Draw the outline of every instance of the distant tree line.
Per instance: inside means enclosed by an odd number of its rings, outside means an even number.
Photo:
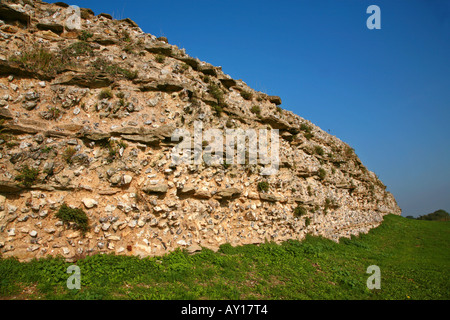
[[[405,218],[421,220],[436,221],[450,221],[450,217],[449,213],[444,210],[441,209],[436,211],[435,212],[420,216],[419,217],[415,218],[412,216],[408,216]]]

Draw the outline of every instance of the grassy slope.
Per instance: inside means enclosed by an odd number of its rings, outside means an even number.
[[[189,255],[179,250],[162,257],[146,259],[108,255],[96,255],[77,262],[81,269],[82,289],[69,291],[65,286],[68,275],[65,270],[70,264],[61,259],[47,259],[25,263],[20,263],[13,259],[0,259],[0,297],[11,299],[206,299],[450,299],[450,222],[420,221],[389,215],[381,226],[366,234],[352,240],[344,239],[338,244],[322,238],[308,237],[304,242],[288,241],[280,245],[270,243],[258,246],[248,245],[234,248],[228,245],[223,245],[218,253],[204,249],[201,253]],[[381,270],[381,290],[368,290],[365,284],[369,275],[365,271],[369,265],[378,265]]]

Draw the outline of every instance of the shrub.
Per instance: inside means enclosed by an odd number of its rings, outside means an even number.
[[[71,222],[76,223],[76,228],[80,230],[84,233],[89,230],[88,218],[83,210],[78,208],[76,209],[70,208],[65,202],[59,209],[57,213],[56,212],[56,217],[65,223],[68,224]]]
[[[250,111],[255,114],[259,115],[261,111],[259,106],[255,105],[251,107]]]
[[[137,78],[138,76],[138,72],[137,70],[131,71],[127,69],[119,68],[118,72],[127,79],[129,80],[133,80]]]
[[[28,165],[24,165],[19,171],[19,175],[15,176],[15,180],[20,182],[23,186],[28,187],[32,186],[36,180],[39,174],[39,169],[30,168]]]
[[[44,146],[41,150],[42,153],[48,153],[53,150],[53,147],[51,146]]]
[[[48,110],[48,119],[53,120],[51,119],[55,120],[60,116],[61,112],[61,110],[56,107],[50,107]]]
[[[164,63],[165,59],[165,56],[160,54],[158,54],[157,56],[156,54],[155,61],[158,63]]]
[[[294,210],[294,216],[299,217],[303,216],[307,214],[307,210],[303,207],[301,206],[297,206]]]
[[[309,140],[313,137],[312,130],[312,128],[308,125],[304,123],[302,125],[301,123],[300,130],[304,132],[304,136]]]
[[[76,149],[73,147],[68,147],[64,150],[62,158],[69,164],[73,163],[72,162],[72,159],[73,157],[76,153]]]
[[[212,108],[215,112],[218,117],[220,117],[222,112],[223,112],[223,108],[219,105],[215,104],[211,106]]]
[[[211,95],[216,99],[219,105],[223,104],[224,102],[224,96],[223,92],[219,86],[213,83],[210,83],[208,86],[208,90]]]
[[[121,39],[122,41],[127,42],[131,42],[131,37],[128,31],[124,30],[123,32],[122,30]]]
[[[116,97],[122,99],[126,96],[125,95],[123,92],[118,92],[117,94],[116,92]]]
[[[326,171],[322,168],[321,167],[318,171],[318,175],[321,180],[325,179],[326,175]]]
[[[99,97],[99,99],[109,99],[113,98],[113,94],[111,90],[112,89],[106,88],[108,89],[104,89],[100,92]]]
[[[424,215],[418,217],[417,220],[439,221],[450,221],[450,217],[449,213],[442,209],[436,211],[435,212]]]
[[[125,99],[121,98],[118,102],[119,103],[117,103],[119,107],[125,107],[126,103]]]
[[[120,141],[118,141],[117,144],[119,148],[121,148],[125,149],[129,146],[122,140]]]
[[[123,147],[124,149],[127,147],[126,143],[122,141],[118,142],[110,140],[105,140],[107,141],[102,142],[101,146],[107,149],[108,151],[107,163],[112,163],[116,158],[120,148]]]
[[[5,143],[7,147],[12,147],[20,144],[16,141],[16,137],[14,135],[1,132],[4,131],[2,130],[4,129],[0,130],[0,141],[1,139],[0,143]]]
[[[324,151],[322,147],[320,146],[315,146],[314,150],[316,154],[322,156],[324,155]]]
[[[185,71],[189,70],[190,66],[188,64],[184,63],[182,64],[181,65],[180,69],[182,73],[187,72]]]
[[[276,110],[278,113],[282,113],[283,109],[281,107],[277,106],[276,109]]]
[[[19,145],[19,142],[14,140],[9,140],[11,141],[7,141],[5,145],[7,146],[5,147],[12,148]]]
[[[89,38],[93,37],[93,34],[85,30],[84,29],[78,37],[79,40],[84,41],[88,41]]]
[[[269,189],[269,183],[265,181],[261,181],[263,182],[259,182],[257,187],[260,192],[267,192]]]
[[[311,221],[310,217],[305,217],[305,227],[308,227],[310,225]]]
[[[345,156],[349,158],[354,156],[354,149],[349,146],[346,146],[344,152]]]
[[[245,91],[241,91],[240,93],[242,97],[246,100],[251,100],[253,96],[254,95],[250,92]]]
[[[134,46],[130,44],[128,44],[124,47],[123,51],[129,54],[134,54]]]
[[[305,132],[311,132],[312,128],[311,130],[311,127],[304,123],[302,123],[300,127],[300,131],[301,130]]]
[[[325,210],[330,209],[328,208],[335,209],[339,208],[339,205],[335,199],[327,198],[325,200]]]
[[[108,149],[108,156],[107,160],[109,164],[110,163],[114,161],[117,155],[118,151],[116,148],[112,147]]]

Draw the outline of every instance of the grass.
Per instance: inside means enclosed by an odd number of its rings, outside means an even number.
[[[388,215],[382,225],[366,234],[350,239],[342,238],[339,244],[323,238],[309,236],[303,241],[286,241],[280,245],[272,243],[238,246],[222,245],[217,253],[207,249],[193,255],[177,250],[161,257],[144,258],[109,255],[89,256],[76,262],[81,271],[81,290],[70,290],[65,287],[69,275],[65,272],[72,263],[67,263],[61,258],[49,258],[22,263],[12,258],[0,259],[0,296],[5,299],[77,299],[86,300],[109,299],[361,299],[366,300],[389,299],[450,299],[450,252],[449,248],[450,226],[449,222],[423,221]],[[369,276],[366,272],[370,265],[379,266],[381,273],[381,289],[369,290],[365,284]]]
[[[75,154],[76,154],[76,150],[75,148],[70,146],[71,147],[67,147],[64,151],[62,157],[68,164],[72,164],[73,160],[72,159]]]
[[[20,63],[23,67],[35,72],[40,72],[53,76],[68,66],[68,62],[60,55],[52,52],[48,49],[39,45],[35,45],[30,48],[23,52],[22,52],[20,56],[12,56],[8,59],[11,61]]]
[[[120,141],[108,140],[106,141],[101,143],[102,147],[108,150],[108,156],[106,159],[108,163],[112,163],[116,159],[118,154],[119,154],[120,148],[127,149],[127,145],[124,141]]]
[[[108,74],[113,77],[123,77],[129,80],[133,80],[137,78],[138,76],[138,71],[136,70],[133,71],[127,68],[124,68],[112,62],[109,62],[101,58],[98,58],[94,61],[93,61],[91,65],[93,69],[97,71],[98,72],[104,72]]]
[[[48,110],[48,115],[47,119],[51,120],[55,120],[58,119],[61,114],[61,110],[59,108],[51,106]]]
[[[101,92],[99,94],[98,98],[102,100],[103,99],[108,99],[108,100],[113,98],[114,95],[113,94],[110,88],[108,88],[101,90]]]
[[[91,56],[95,55],[93,49],[89,43],[83,41],[79,41],[70,45],[64,49],[63,49],[61,53],[63,57],[63,58],[67,59],[74,58],[82,56]]]

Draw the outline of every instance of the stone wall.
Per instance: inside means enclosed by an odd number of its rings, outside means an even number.
[[[224,243],[235,245],[302,238],[308,233],[336,240],[365,232],[380,224],[385,214],[401,212],[394,199],[374,173],[368,171],[348,145],[304,119],[280,107],[282,99],[252,90],[242,80],[234,80],[217,67],[191,57],[165,39],[146,34],[130,19],[114,20],[107,14],[94,15],[90,9],[81,9],[82,30],[70,30],[65,25],[66,5],[16,1],[0,5],[0,23],[0,250],[3,257],[15,256],[22,260],[60,254],[69,260],[101,252],[143,256],[163,254],[178,247],[194,251],[202,247],[215,248]],[[193,131],[194,121],[202,121],[204,128],[278,129],[280,134],[280,168],[275,175],[261,176],[264,165],[254,164],[212,166],[188,164],[173,165],[171,155],[175,144],[170,138],[176,127]],[[89,220],[90,231],[82,233],[76,223],[65,223],[55,216],[63,204],[83,209]],[[257,186],[264,181],[269,189],[262,192]]]

